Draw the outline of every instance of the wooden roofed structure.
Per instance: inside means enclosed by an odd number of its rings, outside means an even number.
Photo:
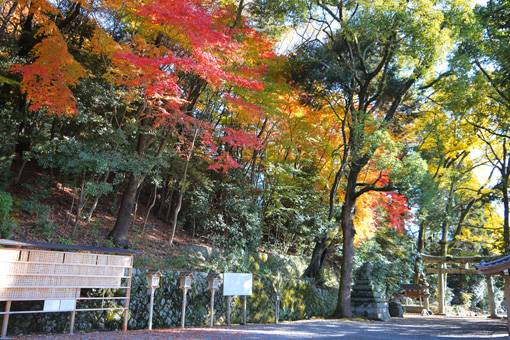
[[[16,314],[27,314],[57,312],[70,312],[70,332],[72,335],[74,327],[75,313],[80,311],[107,310],[119,310],[124,312],[123,330],[127,330],[133,260],[133,256],[141,254],[141,251],[124,249],[21,241],[8,240],[0,239],[0,302],[5,303],[5,311],[0,313],[3,317],[2,329],[0,339],[6,339],[9,316]],[[27,310],[11,311],[11,303],[21,301],[44,301],[44,306],[42,310]],[[87,292],[91,289],[115,290],[123,293],[115,296],[90,296]],[[105,300],[115,300],[120,301],[118,307],[104,307]],[[82,303],[97,301],[101,302],[101,307],[90,307]]]
[[[479,273],[484,275],[490,277],[497,275],[503,276],[505,280],[505,291],[504,289],[507,312],[507,325],[510,336],[510,254],[501,258],[488,262],[483,261],[478,265],[475,266]]]

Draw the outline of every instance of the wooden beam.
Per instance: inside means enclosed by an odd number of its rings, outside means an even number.
[[[5,339],[6,337],[8,325],[10,308],[11,308],[11,301],[6,301],[5,309],[5,313],[3,318],[2,335],[2,339]]]
[[[438,314],[445,314],[445,293],[444,289],[446,285],[444,281],[445,277],[443,273],[444,269],[444,264],[440,263],[437,263],[438,282]]]
[[[452,268],[447,268],[442,270],[443,273],[452,274],[481,274],[478,270],[474,269],[470,269],[456,268],[458,269]],[[436,268],[426,268],[426,272],[430,274],[439,274],[439,270]]]
[[[487,262],[494,260],[494,257],[481,257],[477,256],[467,257],[435,256],[429,255],[422,255],[423,262],[430,263],[449,263],[454,264],[475,263],[477,264],[484,260]]]
[[[63,244],[59,244],[40,242],[31,242],[10,240],[0,239],[0,245],[9,248],[17,248],[24,247],[40,249],[50,249],[67,250],[83,252],[106,253],[110,253],[132,255],[142,255],[142,252],[136,250],[116,248],[97,247],[87,246],[71,245]]]

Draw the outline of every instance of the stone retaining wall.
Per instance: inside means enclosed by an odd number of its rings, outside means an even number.
[[[338,290],[330,288],[318,288],[305,279],[283,279],[280,307],[280,321],[308,319],[314,316],[325,316],[331,314],[336,306]],[[180,327],[183,294],[179,287],[179,277],[177,271],[163,271],[165,276],[161,278],[160,288],[156,290],[154,307],[153,328],[165,328]],[[274,314],[276,295],[274,286],[275,278],[254,275],[253,295],[247,298],[247,323],[269,323],[275,321]],[[65,313],[55,313],[11,315],[8,334],[14,334],[40,332],[69,332],[69,312]],[[210,292],[207,288],[206,274],[194,272],[195,278],[187,297],[186,326],[203,326],[209,324],[209,316]],[[134,269],[131,295],[129,329],[144,329],[148,327],[148,315],[149,295],[146,286],[146,276],[147,270]],[[80,312],[76,313],[75,331],[122,329],[122,311],[106,311],[104,312]],[[215,295],[215,324],[226,324],[227,298],[222,295],[222,285]],[[242,297],[236,297],[232,299],[231,313],[231,322],[235,324],[242,322]]]
[[[290,320],[307,319],[313,316],[325,316],[333,312],[336,305],[338,290],[326,288],[327,289],[317,288],[307,280],[296,279],[292,280],[283,280],[283,288],[280,305],[280,320]],[[160,287],[155,294],[153,328],[180,327],[183,294],[179,286],[179,279],[178,272],[166,271],[161,279]],[[247,323],[267,323],[275,321],[274,313],[276,297],[275,286],[275,278],[254,276],[253,289],[253,295],[247,298]],[[210,316],[210,292],[207,288],[206,273],[195,273],[192,288],[188,293],[187,301],[186,326],[192,326],[208,325]],[[129,327],[135,329],[146,328],[148,323],[148,307],[149,299],[145,276],[146,271],[136,270],[133,276],[132,302],[130,307],[131,313]],[[222,295],[222,285],[215,295],[215,324],[226,324],[227,312],[227,298]],[[233,297],[231,311],[231,323],[240,323],[242,319],[242,297]]]

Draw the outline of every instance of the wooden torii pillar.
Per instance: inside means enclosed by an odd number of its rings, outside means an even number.
[[[483,260],[480,264],[475,266],[478,270],[480,274],[487,276],[487,282],[492,284],[491,277],[495,275],[500,275],[504,277],[505,281],[505,298],[507,313],[507,325],[510,336],[510,255],[508,255],[503,257],[496,260],[489,262],[485,262]]]
[[[447,284],[447,274],[482,274],[476,269],[470,268],[470,265],[475,264],[483,263],[483,261],[490,258],[474,257],[462,257],[440,256],[422,255],[422,258],[425,263],[430,263],[435,265],[435,268],[427,268],[426,272],[430,274],[438,274],[438,303],[439,301],[438,310],[439,314],[445,314],[445,296]],[[495,305],[492,280],[488,278],[487,281],[487,287],[489,298],[490,313],[492,317],[496,317]],[[461,268],[450,268],[454,264],[458,265]]]

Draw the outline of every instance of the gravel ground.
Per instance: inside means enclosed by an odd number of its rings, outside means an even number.
[[[485,317],[446,317],[434,316],[430,317],[412,316],[407,316],[403,318],[393,318],[388,322],[353,321],[347,320],[312,320],[281,323],[277,325],[257,325],[233,326],[229,327],[219,326],[212,328],[160,329],[151,331],[103,332],[76,333],[72,336],[65,334],[54,334],[19,336],[13,339],[20,340],[28,340],[45,339],[60,340],[64,339],[85,340],[106,339],[110,340],[123,339],[131,340],[146,339],[193,339],[216,340],[229,340],[236,339],[263,340],[332,339],[355,339],[400,340],[409,339],[418,340],[439,339],[446,340],[497,339],[509,339],[506,329],[506,321],[489,319]]]

